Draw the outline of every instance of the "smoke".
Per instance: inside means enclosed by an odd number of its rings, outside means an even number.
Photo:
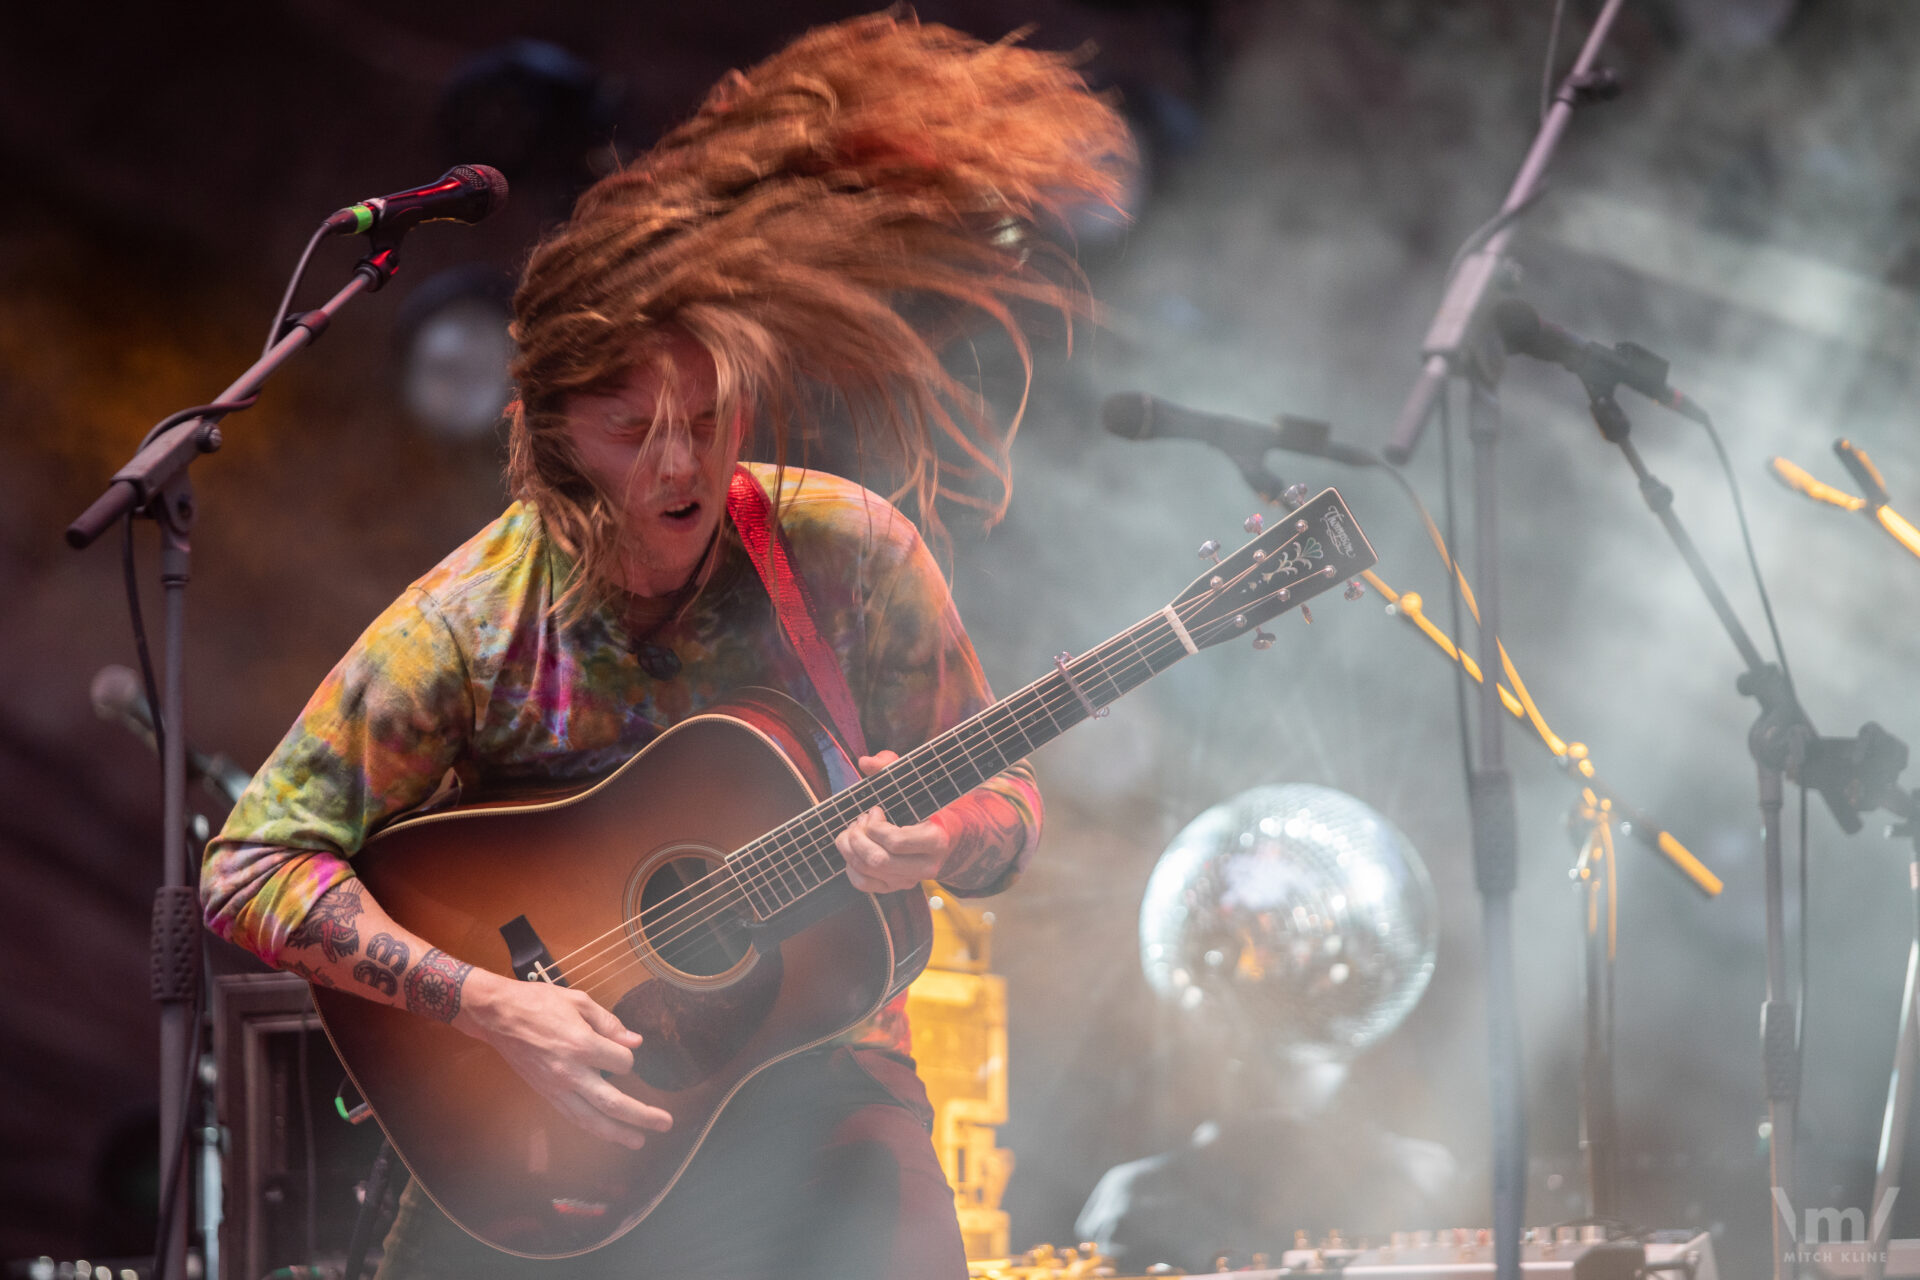
[[[1229,535],[1256,504],[1226,460],[1195,443],[1117,441],[1099,434],[1090,410],[1103,393],[1138,389],[1218,412],[1324,416],[1345,439],[1378,446],[1406,390],[1451,247],[1498,206],[1533,129],[1545,19],[1479,7],[1297,5],[1260,9],[1229,60],[1204,145],[1171,175],[1099,286],[1118,317],[1079,383],[1062,373],[1033,409],[1008,528],[969,553],[958,586],[990,671],[1010,686],[1165,603],[1199,567],[1191,548]],[[1913,739],[1920,565],[1864,521],[1781,490],[1764,466],[1777,453],[1846,488],[1828,445],[1845,434],[1870,451],[1908,512],[1920,515],[1920,447],[1913,428],[1916,143],[1911,76],[1920,12],[1843,6],[1802,14],[1768,44],[1749,37],[1692,43],[1648,21],[1623,23],[1610,60],[1627,72],[1627,95],[1576,117],[1544,203],[1518,240],[1524,294],[1551,318],[1602,340],[1632,338],[1671,359],[1673,382],[1711,409],[1726,441],[1802,700],[1823,733],[1847,736],[1870,717]],[[1725,895],[1707,902],[1639,844],[1621,841],[1617,1068],[1628,1212],[1649,1225],[1724,1225],[1736,1259],[1766,1227],[1756,1127],[1763,1114],[1755,1016],[1763,981],[1762,866],[1739,656],[1566,373],[1517,361],[1508,368],[1498,463],[1506,642],[1551,724],[1728,881]],[[1478,921],[1448,666],[1374,599],[1354,607],[1329,597],[1311,628],[1285,617],[1272,652],[1210,651],[1181,666],[1039,758],[1063,847],[1004,908],[1010,972],[1065,968],[1024,1029],[1016,999],[1016,1067],[1013,1143],[1034,1178],[1020,1183],[1033,1233],[1058,1232],[1060,1131],[1084,1123],[1073,1066],[1130,1044],[1157,1060],[1176,1054],[1138,981],[1085,967],[1135,963],[1115,945],[1044,957],[1021,941],[1046,916],[1045,937],[1118,933],[1164,840],[1201,809],[1258,782],[1315,781],[1352,791],[1407,829],[1433,869],[1447,923],[1427,1005],[1355,1077],[1387,1122],[1452,1146],[1470,1169],[1484,1167],[1485,1094]],[[1811,1182],[1863,1203],[1908,939],[1900,847],[1867,832],[1845,840],[1813,802],[1805,1169]],[[1533,1220],[1563,1218],[1577,1189],[1582,925],[1565,822],[1573,791],[1520,725],[1506,736],[1519,796],[1523,862],[1518,939],[1535,1158],[1563,1174],[1556,1197],[1535,1196]],[[1762,654],[1774,654],[1721,470],[1702,431],[1622,392],[1638,446]],[[1445,580],[1410,514],[1387,483],[1308,460],[1275,460],[1309,484],[1339,483],[1382,555],[1381,573],[1446,625]],[[1442,491],[1439,431],[1430,430],[1411,474],[1437,512]],[[1139,1130],[1067,1145],[1078,1161],[1150,1150]],[[1484,1182],[1467,1182],[1458,1199],[1463,1220],[1486,1220]],[[1464,434],[1455,444],[1463,530],[1470,526]],[[1197,1115],[1162,1103],[1162,1146]],[[1086,1006],[1064,1026],[1056,999]]]

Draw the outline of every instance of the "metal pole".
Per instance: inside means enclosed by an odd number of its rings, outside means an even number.
[[[1493,1224],[1497,1280],[1519,1280],[1527,1153],[1521,1054],[1512,952],[1512,896],[1517,879],[1517,828],[1512,780],[1504,764],[1503,737],[1506,715],[1499,698],[1499,638],[1501,595],[1498,567],[1498,499],[1496,448],[1501,428],[1500,406],[1490,386],[1478,378],[1470,381],[1469,431],[1473,448],[1476,533],[1476,574],[1480,583],[1481,666],[1489,676],[1481,681],[1477,761],[1473,774],[1471,799],[1477,882],[1482,897],[1493,1143]]]

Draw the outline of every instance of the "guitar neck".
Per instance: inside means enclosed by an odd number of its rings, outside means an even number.
[[[1152,615],[1077,658],[1063,659],[1053,671],[905,755],[885,770],[860,781],[743,848],[728,863],[755,914],[764,920],[845,871],[834,841],[861,813],[880,806],[894,825],[916,824],[1193,652],[1196,646],[1171,607]]]

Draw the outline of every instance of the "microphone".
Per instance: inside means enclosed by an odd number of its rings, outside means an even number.
[[[322,225],[331,234],[379,233],[396,238],[422,221],[450,220],[468,224],[477,223],[504,206],[509,191],[506,179],[497,169],[484,165],[457,165],[431,184],[384,196],[374,197],[334,212]]]
[[[126,666],[111,664],[97,671],[91,685],[90,696],[96,715],[103,720],[119,722],[153,747],[157,747],[153,715],[139,676]],[[207,756],[188,746],[186,752],[189,779],[198,779],[214,794],[230,803],[236,802],[252,776],[222,755]]]
[[[1129,439],[1170,438],[1192,439],[1212,444],[1233,459],[1257,490],[1265,491],[1275,478],[1265,469],[1264,456],[1269,449],[1279,449],[1356,466],[1381,466],[1379,457],[1365,448],[1331,441],[1329,423],[1283,414],[1272,424],[1185,408],[1137,391],[1108,396],[1102,406],[1102,422],[1110,433]]]
[[[1544,320],[1530,303],[1510,296],[1493,307],[1492,320],[1509,352],[1560,365],[1578,376],[1594,398],[1609,394],[1616,385],[1624,385],[1662,406],[1704,426],[1709,420],[1703,409],[1667,383],[1668,361],[1638,345],[1624,341],[1610,348]]]

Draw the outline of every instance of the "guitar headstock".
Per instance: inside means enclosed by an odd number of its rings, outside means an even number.
[[[1171,604],[1197,649],[1249,634],[1261,648],[1259,624],[1314,598],[1377,563],[1377,556],[1338,492],[1328,487],[1275,521],[1249,520],[1257,536],[1194,580]],[[1216,555],[1220,548],[1211,542],[1202,548],[1202,555]]]

